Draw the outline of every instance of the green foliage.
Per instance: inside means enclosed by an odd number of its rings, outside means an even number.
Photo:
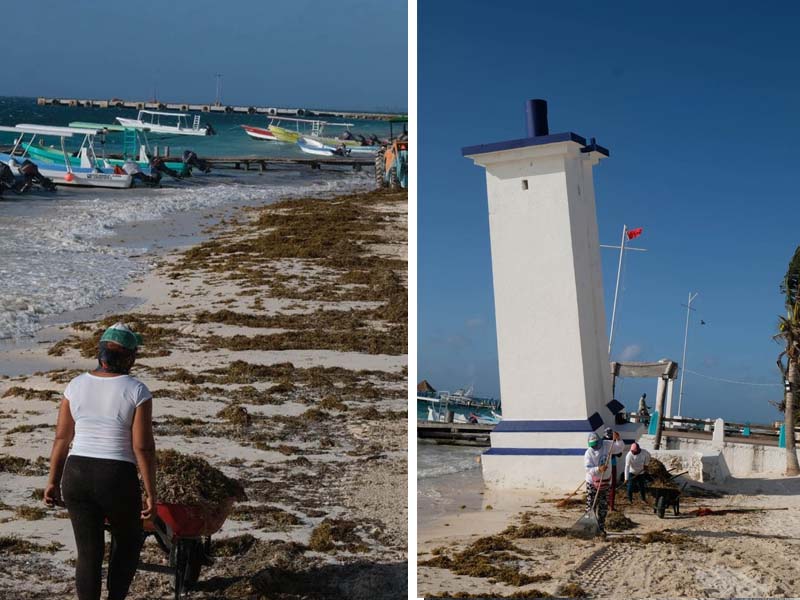
[[[789,264],[784,280],[781,285],[781,293],[785,295],[785,301],[787,310],[791,313],[796,321],[799,317],[798,312],[798,305],[800,305],[800,246],[798,246]]]

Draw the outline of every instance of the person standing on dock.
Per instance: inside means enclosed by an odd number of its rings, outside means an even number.
[[[601,440],[596,433],[590,433],[587,442],[588,448],[585,453],[584,459],[587,500],[587,510],[595,508],[601,533],[605,533],[604,525],[608,509],[608,492],[610,487],[611,473],[609,467],[611,455],[624,450],[624,445],[617,432],[612,432],[612,440]]]
[[[106,329],[99,340],[97,369],[73,378],[66,388],[59,412],[51,456],[48,482],[43,494],[45,505],[65,504],[72,524],[78,553],[76,565],[76,591],[79,600],[101,600],[102,564],[105,551],[104,523],[107,519],[113,538],[109,561],[107,581],[109,600],[124,600],[137,568],[142,542],[142,520],[156,515],[155,450],[152,423],[152,395],[144,384],[129,375],[141,338],[121,322]],[[143,481],[146,497],[144,508],[136,466]]]
[[[646,503],[646,490],[647,476],[645,472],[645,467],[649,462],[651,457],[648,451],[641,448],[635,441],[631,446],[630,451],[627,455],[625,461],[625,469],[624,473],[627,490],[627,498],[629,503],[632,503],[633,493],[637,488],[640,493],[642,501]]]

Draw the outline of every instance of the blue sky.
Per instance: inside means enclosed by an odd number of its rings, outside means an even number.
[[[650,251],[627,254],[612,357],[648,361],[667,357],[681,361],[687,293],[699,291],[690,327],[687,361],[686,375],[682,414],[764,422],[781,417],[767,400],[780,398],[782,387],[729,384],[708,377],[755,383],[781,383],[775,361],[780,348],[771,338],[784,305],[777,289],[799,240],[796,142],[800,129],[800,55],[796,42],[797,7],[787,2],[759,6],[745,2],[664,3],[553,3],[522,1],[495,3],[443,0],[419,3],[419,101],[420,163],[419,198],[419,376],[442,390],[474,384],[476,393],[499,396],[487,209],[483,170],[461,156],[462,146],[524,137],[524,101],[530,97],[549,100],[550,132],[573,131],[610,148],[612,157],[594,169],[601,243],[618,244],[623,224],[645,229],[636,243]],[[602,250],[606,309],[610,321],[617,257],[614,250]],[[655,383],[630,379],[620,383],[621,400],[632,408],[642,391],[655,398]]]
[[[154,83],[160,100],[214,102],[216,87],[215,73],[223,73],[223,102],[321,108],[407,110],[407,8],[404,2],[381,0],[293,0],[289,2],[192,0],[119,2],[29,0],[2,5],[4,59],[1,95],[32,96],[152,98]]]

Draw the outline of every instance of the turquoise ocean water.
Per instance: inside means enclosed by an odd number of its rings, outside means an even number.
[[[247,155],[270,156],[305,156],[296,145],[256,140],[246,135],[241,125],[267,127],[267,115],[222,114],[212,113],[192,113],[201,115],[201,123],[211,123],[218,135],[205,137],[193,136],[159,136],[147,134],[151,144],[170,145],[170,154],[179,156],[185,149],[192,149],[200,156],[232,156]],[[116,124],[115,117],[135,118],[138,111],[132,109],[68,107],[56,106],[37,106],[35,98],[16,98],[0,97],[0,125],[11,126],[22,123],[31,123],[48,125],[65,126],[74,121],[108,124]],[[389,124],[381,121],[347,120],[327,117],[323,120],[331,122],[345,122],[354,124],[353,133],[368,136],[373,134],[385,139],[389,134]],[[122,148],[122,134],[108,135],[107,144],[108,153],[120,152]],[[7,144],[13,141],[14,134],[0,133],[0,144]],[[328,133],[334,133],[341,128],[331,128]],[[394,124],[395,133],[399,124]]]
[[[270,169],[264,173],[224,170],[178,182],[165,177],[161,189],[135,188],[129,190],[59,187],[55,193],[39,191],[21,196],[6,192],[0,201],[0,341],[27,339],[49,322],[58,322],[58,315],[91,307],[120,293],[132,276],[147,269],[151,257],[147,253],[163,240],[138,236],[135,243],[119,243],[120,232],[142,222],[159,224],[189,221],[189,217],[235,206],[261,204],[289,197],[324,196],[372,188],[372,171],[357,173],[349,169],[312,170],[306,166]],[[214,115],[203,115],[203,122],[210,121],[219,135],[207,137],[173,136],[165,140],[150,136],[151,143],[169,143],[173,156],[188,147],[202,156],[260,155],[265,156],[299,156],[299,151],[291,145],[250,139],[238,125],[242,124],[265,125],[266,117],[257,115]],[[75,108],[36,105],[35,99],[0,98],[0,125],[32,123],[63,126],[72,121],[114,123],[114,116],[135,116],[134,110]],[[389,125],[378,122],[360,122],[353,131],[385,135]],[[0,144],[10,144],[14,135],[1,134]],[[114,152],[114,138],[109,138],[109,151]]]

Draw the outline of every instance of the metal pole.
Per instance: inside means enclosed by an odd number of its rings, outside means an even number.
[[[679,390],[678,414],[682,416],[682,406],[683,388],[686,359],[686,354],[688,335],[689,319],[691,308],[691,303],[697,295],[697,293],[692,294],[690,291],[688,299],[685,328],[685,332],[682,361],[680,366],[681,372],[681,376]]]
[[[627,226],[623,225],[622,241],[621,241],[617,276],[615,290],[609,336],[608,352],[610,358],[613,341],[614,330],[616,309],[622,264],[625,247],[625,243],[627,230]]]

